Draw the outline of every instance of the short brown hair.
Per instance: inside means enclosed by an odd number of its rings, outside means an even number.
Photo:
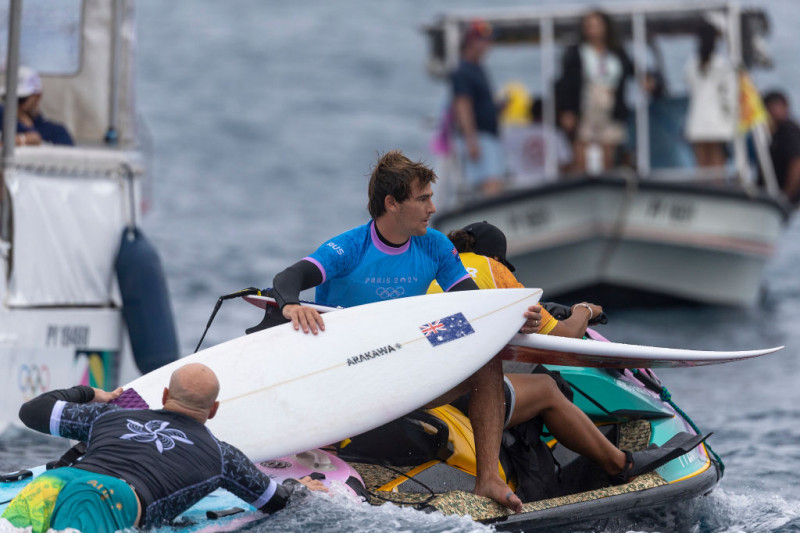
[[[419,180],[419,185],[423,186],[436,181],[436,174],[422,162],[414,162],[409,159],[399,150],[392,150],[380,157],[372,170],[368,190],[368,211],[373,218],[377,218],[386,212],[385,203],[385,196],[392,195],[399,203],[408,199],[411,193],[411,185],[415,179]]]

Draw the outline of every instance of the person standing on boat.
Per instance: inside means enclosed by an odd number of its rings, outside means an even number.
[[[43,143],[70,145],[74,144],[72,137],[64,126],[45,118],[41,112],[40,107],[43,92],[41,79],[38,73],[30,67],[20,66],[18,73],[18,84],[17,88],[18,104],[18,114],[16,145],[39,145]],[[0,105],[0,130],[2,130],[3,116],[3,109]],[[5,90],[4,84],[1,90]]]
[[[240,450],[214,437],[204,424],[217,413],[219,382],[211,369],[199,363],[189,363],[172,373],[168,388],[164,389],[162,410],[127,409],[108,403],[121,395],[122,388],[109,392],[85,386],[47,392],[24,404],[20,410],[20,419],[30,428],[48,434],[87,442],[86,453],[70,467],[55,468],[37,477],[13,499],[2,516],[17,528],[32,527],[33,533],[70,528],[85,532],[111,532],[140,526],[147,529],[164,525],[218,487],[225,488],[264,512],[271,513],[283,508],[299,482],[313,490],[327,490],[321,483],[308,478],[278,484],[256,468]]]
[[[770,148],[770,152],[777,180],[783,192],[796,208],[800,203],[800,127],[795,121],[791,119],[789,102],[785,94],[779,91],[771,91],[764,95],[763,101],[770,118],[770,126],[772,137]]]
[[[456,144],[467,184],[487,196],[499,194],[504,186],[505,166],[502,147],[499,137],[498,107],[494,100],[491,84],[482,63],[491,46],[493,31],[491,25],[481,19],[469,23],[462,41],[461,59],[457,69],[452,73],[450,78],[452,89],[453,107],[456,130]]]
[[[559,112],[559,126],[574,140],[575,166],[578,172],[599,171],[597,162],[604,168],[610,168],[614,165],[617,148],[626,140],[626,123],[628,112],[624,99],[625,82],[633,71],[631,62],[619,44],[610,18],[606,13],[596,10],[588,13],[581,19],[580,44],[568,48],[563,56],[562,75],[556,87]],[[601,158],[594,162],[595,157],[587,156],[587,150],[595,151],[599,147],[602,151]]]
[[[731,62],[715,51],[718,36],[717,29],[710,23],[703,21],[698,32],[698,47],[697,54],[689,59],[686,65],[686,79],[690,97],[686,123],[686,138],[692,144],[697,165],[701,167],[724,167],[726,160],[725,145],[733,140],[736,131],[737,115],[737,93],[736,72]]]
[[[373,170],[368,187],[370,222],[327,241],[313,253],[275,276],[272,292],[285,318],[291,320],[296,330],[316,334],[324,330],[324,322],[317,310],[300,304],[299,295],[302,290],[316,287],[316,301],[321,304],[347,307],[389,299],[425,294],[430,282],[436,279],[449,291],[479,289],[460,261],[456,250],[444,234],[428,227],[430,218],[436,212],[431,185],[436,179],[434,172],[422,163],[413,162],[396,149],[380,157]],[[521,501],[500,477],[497,467],[503,426],[503,375],[500,359],[494,358],[470,378],[443,397],[431,402],[432,407],[443,405],[472,389],[470,420],[475,431],[477,475],[475,493],[492,499],[516,512],[521,511]],[[539,306],[531,306],[525,314],[526,322],[521,331],[528,334],[538,331],[541,318]]]

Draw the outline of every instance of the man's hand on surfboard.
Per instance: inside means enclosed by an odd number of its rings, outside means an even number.
[[[297,481],[302,484],[307,488],[312,491],[328,492],[329,489],[321,482],[323,481],[313,479],[309,476],[305,476]]]
[[[539,331],[541,324],[541,306],[537,305],[529,307],[527,311],[524,314],[526,321],[520,330],[521,333],[529,334],[536,333]]]
[[[94,388],[95,395],[91,403],[108,403],[117,398],[121,395],[123,391],[123,387],[119,387],[113,391],[106,391],[98,388]]]
[[[297,304],[286,304],[283,308],[282,313],[285,318],[291,320],[295,330],[302,329],[305,334],[309,333],[309,331],[315,335],[325,329],[323,320],[319,312],[313,308]]]

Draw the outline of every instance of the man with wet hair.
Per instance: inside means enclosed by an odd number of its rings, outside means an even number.
[[[299,295],[302,290],[316,287],[316,301],[321,304],[347,307],[388,299],[425,294],[432,280],[437,279],[445,291],[479,289],[464,268],[453,245],[444,234],[428,227],[435,210],[431,185],[437,180],[435,174],[424,164],[410,160],[397,149],[380,156],[370,177],[368,210],[372,218],[368,223],[328,240],[313,253],[274,277],[272,292],[285,318],[292,321],[295,329],[317,334],[325,328],[322,316],[314,309],[300,304]],[[498,465],[504,406],[502,365],[496,356],[466,381],[442,397],[430,402],[429,407],[442,405],[471,390],[470,419],[475,432],[477,471],[476,494],[488,497],[517,512],[521,510],[521,501],[498,475]],[[522,329],[525,334],[537,332],[541,318],[539,306],[533,306],[525,314],[526,322]]]
[[[110,532],[136,527],[153,528],[167,523],[218,487],[223,487],[264,512],[271,513],[284,508],[298,481],[291,480],[278,484],[256,468],[239,449],[214,437],[204,423],[217,414],[219,383],[212,369],[198,363],[189,363],[175,370],[162,396],[163,409],[124,409],[109,402],[122,395],[122,387],[110,392],[86,386],[47,392],[24,404],[20,410],[20,418],[27,426],[40,432],[87,442],[86,453],[71,466],[50,470],[34,479],[9,505],[2,517],[18,528],[31,527],[33,533],[71,528],[81,531]],[[326,490],[319,482],[304,478],[298,482],[313,490]]]

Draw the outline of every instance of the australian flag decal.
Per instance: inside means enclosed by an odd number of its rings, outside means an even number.
[[[474,329],[462,313],[457,313],[438,320],[419,326],[420,329],[430,343],[435,347],[445,343],[465,336],[474,333]]]

